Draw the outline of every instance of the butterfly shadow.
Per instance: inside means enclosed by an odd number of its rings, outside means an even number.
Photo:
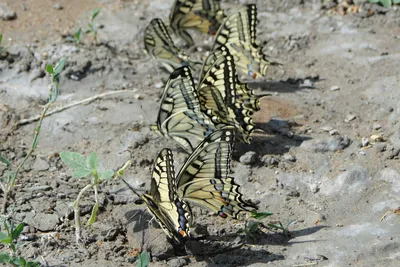
[[[204,261],[208,264],[205,266],[243,266],[255,263],[266,263],[284,259],[283,255],[273,253],[267,250],[266,246],[258,246],[255,250],[253,245],[249,245],[244,242],[244,239],[235,234],[225,234],[223,235],[210,235],[203,239],[194,239],[187,241],[185,245],[186,251],[194,257],[199,262]]]
[[[256,152],[256,154],[261,156],[266,155],[281,155],[287,153],[291,147],[297,147],[301,145],[303,141],[311,139],[311,137],[301,135],[297,135],[293,133],[292,128],[296,126],[296,125],[290,122],[280,119],[272,119],[268,122],[264,123],[257,123],[256,126],[258,130],[253,134],[251,143],[247,144],[242,142],[236,142],[235,146],[235,150],[234,157],[239,157],[247,152],[252,151]]]
[[[315,89],[314,83],[321,81],[318,77],[307,77],[303,79],[299,79],[289,78],[285,80],[275,81],[268,81],[270,80],[262,81],[250,81],[248,84],[251,89],[258,89],[264,92],[292,93],[300,90],[309,89]]]

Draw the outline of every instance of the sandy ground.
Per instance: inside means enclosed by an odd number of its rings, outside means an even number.
[[[105,0],[66,1],[39,0],[6,2],[17,14],[17,20],[0,21],[0,29],[9,48],[0,58],[0,153],[16,164],[21,161],[30,144],[35,123],[14,127],[18,121],[40,114],[47,97],[48,79],[43,71],[45,65],[66,56],[67,62],[60,86],[61,93],[55,105],[59,107],[106,92],[124,89],[128,91],[64,110],[45,118],[38,148],[19,177],[11,202],[10,216],[18,222],[25,221],[23,255],[30,259],[39,259],[44,266],[135,266],[137,250],[146,249],[152,253],[153,266],[398,266],[400,259],[400,237],[399,216],[392,214],[380,221],[385,212],[400,207],[400,125],[398,120],[400,113],[400,80],[398,64],[400,57],[400,11],[395,7],[388,10],[372,6],[376,14],[366,17],[369,6],[363,5],[360,13],[343,15],[327,12],[318,1],[258,1],[259,13],[258,37],[268,55],[284,65],[271,71],[268,79],[251,82],[257,93],[272,93],[271,97],[263,98],[261,110],[253,118],[268,134],[256,134],[251,145],[236,143],[233,166],[234,176],[246,198],[258,203],[261,210],[275,213],[262,222],[280,221],[289,229],[290,235],[265,231],[258,232],[255,240],[239,246],[245,238],[237,233],[244,223],[220,218],[198,208],[194,209],[197,225],[193,232],[207,237],[199,241],[192,240],[182,249],[174,249],[143,206],[134,204],[136,197],[119,181],[110,181],[100,186],[101,206],[97,223],[84,230],[85,248],[75,246],[73,215],[70,205],[87,181],[71,179],[71,173],[56,154],[68,150],[89,155],[93,150],[99,153],[102,167],[116,169],[128,160],[133,160],[125,178],[135,187],[144,190],[148,188],[152,163],[158,152],[165,147],[173,148],[177,169],[181,166],[187,156],[174,145],[149,130],[149,125],[155,122],[164,83],[168,77],[143,52],[143,30],[152,18],[159,17],[166,20],[173,1]],[[81,45],[69,43],[62,37],[80,27],[85,28],[91,11],[95,6],[102,9],[97,21],[101,27],[96,45],[91,36],[84,36]],[[92,195],[88,193],[82,204],[83,221],[88,220],[93,200]],[[197,35],[198,46],[209,48],[213,38]],[[222,2],[222,7],[231,11],[247,1]],[[64,7],[60,10],[52,8],[57,2]],[[0,176],[6,167],[0,164]]]

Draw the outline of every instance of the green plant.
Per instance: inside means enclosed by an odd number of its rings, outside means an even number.
[[[385,7],[386,8],[390,8],[392,4],[400,4],[400,0],[369,0],[370,3],[379,3]]]
[[[257,222],[253,220],[248,220],[244,227],[238,230],[238,233],[245,233],[245,234],[248,238],[252,239],[253,242],[255,242],[256,236],[256,234],[260,226],[262,225],[261,222]],[[255,211],[251,211],[251,218],[253,218],[259,220],[271,215],[274,213],[268,212],[258,212],[254,210]]]
[[[142,251],[139,256],[137,263],[137,267],[146,267],[148,266],[150,261],[150,257],[147,251]]]
[[[98,185],[104,181],[113,177],[115,171],[111,170],[99,171],[99,161],[98,156],[96,152],[91,153],[88,158],[78,153],[66,151],[59,153],[62,160],[69,168],[73,170],[72,178],[76,179],[85,178],[91,176],[92,178],[89,184],[87,185],[81,190],[73,204],[75,219],[75,228],[76,242],[79,243],[81,239],[80,209],[79,205],[82,197],[85,192],[93,187],[94,193],[95,203],[92,209],[91,215],[87,223],[89,226],[95,222],[99,206],[98,197]]]
[[[95,8],[92,12],[91,14],[90,21],[88,24],[89,29],[86,30],[86,33],[92,33],[92,34],[94,38],[96,42],[97,40],[97,29],[94,24],[94,20],[97,16],[99,14],[100,10],[99,8]]]
[[[4,228],[6,231],[6,233],[0,231],[0,243],[1,243],[8,248],[10,252],[2,251],[0,254],[0,263],[7,263],[12,266],[16,266],[33,267],[40,266],[38,262],[26,261],[23,257],[19,256],[18,249],[18,245],[17,241],[24,227],[23,223],[18,224],[16,228],[12,220],[9,225],[4,220]]]
[[[46,71],[50,74],[51,82],[49,86],[49,97],[48,102],[45,106],[42,112],[38,123],[35,129],[33,140],[30,149],[20,164],[13,170],[8,170],[13,167],[9,160],[8,160],[3,156],[0,155],[0,161],[6,164],[7,168],[5,172],[5,176],[1,177],[1,182],[0,184],[4,193],[3,194],[4,200],[1,212],[4,214],[6,213],[8,204],[8,197],[11,191],[15,185],[16,179],[19,173],[27,160],[32,154],[36,150],[38,143],[38,138],[40,133],[43,120],[48,110],[51,106],[56,100],[58,96],[59,90],[59,82],[61,73],[64,68],[65,62],[65,58],[62,58],[54,68],[51,64],[46,66]]]
[[[2,48],[0,45],[0,54],[1,55],[7,48],[7,46]],[[0,44],[2,43],[3,36],[4,35],[0,34]]]

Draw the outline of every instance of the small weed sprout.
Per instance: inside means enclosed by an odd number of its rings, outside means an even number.
[[[400,4],[400,0],[369,0],[370,3],[379,3],[386,8],[390,8],[392,5],[393,4]]]
[[[38,123],[35,129],[34,135],[31,147],[30,149],[20,164],[12,171],[13,166],[9,160],[4,157],[0,155],[0,161],[6,164],[8,169],[4,172],[5,176],[1,177],[0,184],[4,193],[3,194],[4,200],[1,212],[3,214],[7,213],[8,198],[12,189],[14,188],[17,176],[28,159],[36,149],[38,144],[38,138],[40,133],[43,120],[48,110],[51,106],[56,100],[58,96],[59,90],[59,82],[61,73],[64,68],[65,62],[65,58],[62,58],[56,66],[48,65],[46,67],[46,71],[50,74],[51,82],[49,86],[49,97],[48,102],[45,106],[41,115]]]
[[[99,208],[98,193],[98,185],[107,180],[113,177],[115,172],[113,170],[109,170],[99,171],[99,160],[98,156],[96,152],[91,153],[88,158],[78,153],[74,152],[65,151],[60,153],[60,156],[62,160],[69,168],[73,170],[72,178],[77,179],[85,178],[91,176],[90,183],[85,186],[79,193],[76,199],[73,203],[75,222],[75,233],[76,243],[80,244],[81,238],[81,231],[80,208],[80,202],[84,193],[93,187],[95,203],[92,209],[91,215],[87,223],[88,226],[92,225],[96,220],[97,214]],[[129,160],[123,167],[116,172],[116,176],[122,176],[125,170],[130,163]]]
[[[0,242],[6,247],[8,247],[9,252],[3,250],[0,254],[0,263],[7,263],[12,266],[35,267],[40,266],[38,262],[32,261],[26,261],[23,257],[19,256],[18,246],[20,245],[17,242],[22,231],[24,227],[23,223],[18,224],[16,228],[12,220],[9,225],[4,220],[4,228],[6,231],[6,233],[0,231]]]
[[[86,30],[86,33],[91,33],[93,36],[96,43],[97,41],[97,27],[95,27],[94,22],[94,20],[98,15],[100,11],[100,9],[99,8],[95,8],[92,12],[91,14],[90,21],[88,24],[89,29]]]
[[[237,233],[245,233],[246,237],[250,238],[253,242],[254,243],[256,238],[256,234],[261,224],[261,222],[257,222],[253,220],[248,220],[245,225],[244,228],[239,229]],[[251,211],[251,218],[258,220],[262,219],[268,216],[270,216],[274,213],[268,212],[261,212]]]
[[[0,55],[7,49],[7,45],[6,47],[2,47],[0,46]],[[1,45],[3,37],[3,34],[0,33],[0,44]]]
[[[142,251],[139,256],[137,263],[137,267],[147,267],[149,265],[150,259],[149,253],[146,251]]]

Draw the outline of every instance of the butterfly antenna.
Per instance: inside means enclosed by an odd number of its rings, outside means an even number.
[[[142,199],[142,196],[128,183],[125,179],[121,178],[121,179],[132,192],[137,196]]]

